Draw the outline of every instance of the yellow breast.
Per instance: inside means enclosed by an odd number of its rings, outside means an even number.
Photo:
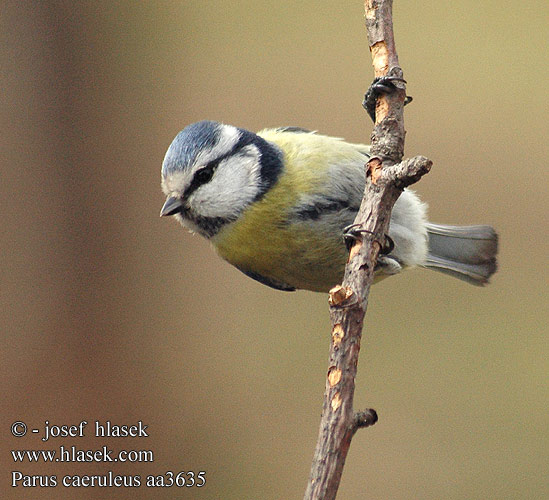
[[[279,133],[264,131],[259,135],[279,145],[284,153],[285,170],[274,187],[265,194],[263,198],[246,209],[237,221],[224,227],[212,240],[213,244],[220,256],[243,271],[252,272],[294,287],[318,291],[327,291],[342,279],[347,254],[342,237],[342,231],[328,230],[313,221],[289,221],[288,216],[291,210],[303,195],[323,192],[329,166],[337,161],[333,154],[342,154],[349,163],[348,155],[359,155],[356,150],[336,149],[326,145],[322,137],[311,134]],[[301,136],[296,143],[296,135]],[[345,144],[338,141],[338,145]]]

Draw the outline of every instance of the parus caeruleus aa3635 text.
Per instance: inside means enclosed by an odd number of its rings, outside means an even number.
[[[342,280],[348,253],[343,238],[344,228],[352,224],[359,208],[365,187],[365,164],[369,157],[370,146],[354,144],[294,127],[267,129],[256,133],[211,121],[202,121],[188,126],[177,135],[166,153],[162,168],[162,187],[167,199],[161,211],[161,216],[173,216],[184,226],[208,239],[221,257],[255,280],[279,290],[303,289],[326,292]],[[484,285],[496,270],[497,236],[492,227],[484,225],[468,226],[447,226],[426,222],[426,207],[411,190],[404,190],[394,206],[388,235],[394,246],[388,254],[379,256],[376,272],[376,280],[414,266],[437,270],[477,285]]]

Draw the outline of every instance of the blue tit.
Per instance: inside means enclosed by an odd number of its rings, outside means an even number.
[[[266,129],[257,133],[212,121],[201,121],[188,126],[177,135],[169,147],[162,165],[162,188],[167,198],[160,215],[173,216],[186,228],[207,238],[221,257],[250,277],[275,289],[290,291],[298,289],[326,292],[342,280],[348,254],[342,235],[344,228],[352,224],[359,209],[365,186],[365,164],[369,158],[370,146],[350,143],[295,127]],[[481,225],[460,227],[427,223],[425,205],[412,190],[405,189],[393,207],[388,236],[395,245],[388,255],[380,255],[376,269],[376,280],[416,266],[437,270],[477,285],[483,285],[496,270],[497,235],[491,226]]]

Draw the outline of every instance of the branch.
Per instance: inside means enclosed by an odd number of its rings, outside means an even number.
[[[405,134],[403,116],[403,108],[406,95],[404,81],[395,81],[397,91],[378,97],[376,105],[376,122],[371,139],[371,157],[366,166],[366,183],[364,197],[355,221],[361,229],[361,236],[351,248],[343,282],[331,290],[329,298],[332,333],[328,370],[320,428],[307,488],[304,500],[318,499],[327,500],[335,499],[350,443],[358,428],[373,425],[377,420],[377,414],[373,409],[355,413],[353,406],[354,391],[363,322],[378,255],[388,231],[392,207],[405,187],[417,181],[430,170],[431,163],[426,157],[418,157],[399,163],[403,156]],[[403,79],[395,47],[392,24],[392,0],[365,0],[365,6],[367,31],[374,69],[376,76],[393,76]]]

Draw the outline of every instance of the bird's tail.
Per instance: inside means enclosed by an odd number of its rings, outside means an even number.
[[[498,245],[498,238],[494,229],[490,226],[485,225],[467,226],[455,226],[432,224],[428,223],[427,228],[429,239],[429,251],[425,266],[431,269],[448,274],[475,285],[481,286],[487,283],[491,275],[495,273],[497,269],[496,257]]]

